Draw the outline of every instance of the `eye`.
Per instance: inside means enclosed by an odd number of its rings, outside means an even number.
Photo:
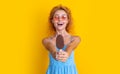
[[[59,18],[58,16],[54,16],[53,19],[57,21]]]
[[[66,20],[67,18],[67,16],[62,16],[62,20]]]

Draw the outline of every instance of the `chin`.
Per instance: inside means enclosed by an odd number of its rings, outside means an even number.
[[[65,29],[66,28],[59,28],[56,30],[61,31]]]

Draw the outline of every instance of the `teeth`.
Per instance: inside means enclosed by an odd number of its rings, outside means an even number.
[[[60,25],[64,25],[62,24],[57,24]]]

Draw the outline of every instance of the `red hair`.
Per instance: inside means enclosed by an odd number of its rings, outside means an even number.
[[[72,24],[72,20],[71,13],[70,9],[64,6],[60,5],[56,6],[51,10],[49,18],[49,23],[52,25],[50,25],[52,30],[55,32],[56,31],[53,23],[52,24],[53,17],[56,11],[59,10],[64,10],[67,14],[68,19],[68,23],[66,27],[66,31],[69,32],[70,32],[70,29]]]

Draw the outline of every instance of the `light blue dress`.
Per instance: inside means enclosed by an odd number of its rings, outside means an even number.
[[[47,70],[46,74],[78,74],[75,63],[74,62],[74,52],[73,50],[70,56],[67,60],[66,62],[62,62],[54,59],[50,53],[49,56],[49,60],[50,58],[49,66]],[[67,46],[65,45],[64,44],[63,50],[65,50]],[[57,47],[55,48],[58,50],[59,50]]]

